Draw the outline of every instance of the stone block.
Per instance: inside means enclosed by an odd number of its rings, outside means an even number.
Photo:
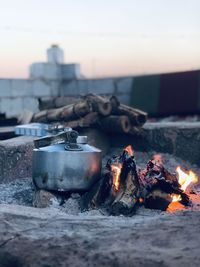
[[[33,80],[31,83],[31,87],[32,95],[36,97],[49,96],[51,96],[51,87],[49,83],[41,80]]]
[[[96,79],[90,80],[89,86],[89,92],[91,93],[105,95],[111,95],[115,93],[115,89],[114,80],[111,78],[108,78],[104,79]]]
[[[81,64],[62,64],[61,67],[61,76],[63,80],[79,79],[81,78],[80,65]]]
[[[61,85],[61,90],[60,92],[61,96],[78,96],[79,94],[78,81],[74,80],[69,82],[66,81],[62,82]]]
[[[3,141],[0,141],[0,182],[15,180],[17,178],[22,178],[31,177],[32,175],[32,153],[34,146],[33,142],[34,138],[29,136],[21,136],[19,137],[18,137]]]
[[[30,68],[30,77],[33,79],[38,79],[53,80],[57,80],[61,79],[61,65],[57,64],[49,63],[33,63]]]
[[[24,97],[23,100],[23,108],[24,110],[28,110],[34,112],[38,112],[39,110],[39,102],[37,98],[31,97]]]
[[[0,98],[3,97],[10,97],[11,95],[11,80],[7,79],[0,79]]]
[[[125,78],[115,79],[114,81],[116,85],[117,91],[117,93],[130,94],[132,89],[133,84],[133,80],[135,80],[131,77],[127,77],[129,78]]]
[[[9,118],[11,117],[20,115],[23,111],[23,98],[15,97],[17,98],[2,98],[1,101],[1,112],[6,114],[6,117]]]
[[[30,96],[31,96],[32,92],[31,91],[31,82],[30,80],[20,79],[12,79],[11,81],[10,79],[11,87],[11,97]]]
[[[49,81],[49,83],[51,90],[50,88],[51,92],[51,96],[54,97],[61,95],[60,94],[61,82],[59,81]]]

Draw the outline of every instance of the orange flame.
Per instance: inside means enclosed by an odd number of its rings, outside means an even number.
[[[114,165],[111,165],[111,169],[113,173],[113,184],[115,188],[116,191],[120,190],[119,189],[120,181],[120,177],[122,165],[119,163],[118,166]]]
[[[112,165],[111,164],[111,169],[113,173],[113,184],[115,188],[116,191],[120,190],[119,189],[120,183],[120,177],[122,165],[121,163],[117,163]],[[124,150],[130,155],[128,156],[132,156],[134,155],[134,151],[131,145],[128,145]]]
[[[134,151],[131,145],[128,145],[124,150],[131,156],[133,156],[134,155]]]
[[[194,184],[198,183],[198,176],[192,171],[191,170],[187,173],[182,170],[181,169],[179,165],[176,169],[176,171],[178,175],[178,181],[181,186],[181,189],[185,192],[187,190],[188,186],[192,185],[190,184]],[[181,199],[180,195],[178,195],[172,194],[172,202],[176,202],[181,200]]]

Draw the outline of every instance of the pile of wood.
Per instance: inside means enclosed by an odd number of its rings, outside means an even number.
[[[57,107],[43,110],[37,113],[33,114],[31,121],[33,122],[54,123],[58,122],[62,124],[67,127],[71,127],[75,129],[86,127],[95,127],[103,130],[106,132],[133,133],[140,132],[142,125],[146,122],[147,118],[147,113],[137,109],[121,104],[117,98],[118,97],[113,96],[108,99],[108,98],[92,94],[89,94],[75,101],[75,103],[62,106],[60,106],[64,104],[64,99],[56,102],[54,100],[52,105],[45,104],[43,103],[42,107],[53,107],[57,102]]]
[[[184,206],[190,205],[190,200],[188,195],[182,191],[176,175],[171,173],[163,166],[162,162],[156,159],[151,159],[147,164],[146,168],[138,171],[136,165],[133,154],[126,148],[120,156],[115,156],[109,160],[103,172],[101,180],[87,193],[83,197],[83,206],[87,209],[96,208],[100,208],[112,215],[132,215],[139,206],[143,205],[147,208],[153,209],[166,210],[171,202],[174,194],[180,196],[180,201]],[[116,167],[119,169],[117,187],[116,186]]]

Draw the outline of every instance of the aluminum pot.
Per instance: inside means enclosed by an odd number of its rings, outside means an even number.
[[[62,143],[39,148],[33,150],[33,180],[36,186],[41,189],[51,190],[66,191],[85,191],[89,190],[92,185],[100,178],[101,172],[101,162],[102,164],[101,150],[98,149],[85,143],[79,143],[79,150],[66,150],[66,144]]]

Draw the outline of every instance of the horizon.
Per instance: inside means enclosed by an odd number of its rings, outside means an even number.
[[[158,0],[116,0],[100,1],[84,0],[86,1],[76,0],[72,2],[68,0],[45,0],[41,2],[37,0],[26,0],[6,1],[0,0],[1,5],[0,28],[1,35],[0,54],[1,63],[0,68],[0,78],[28,78],[30,64],[37,62],[46,62],[46,49],[56,42],[65,52],[65,63],[81,63],[81,73],[87,78],[117,76],[125,76],[174,72],[200,69],[200,35],[198,27],[200,23],[198,12],[200,8],[200,1],[196,0],[187,1],[173,0],[162,1]]]

